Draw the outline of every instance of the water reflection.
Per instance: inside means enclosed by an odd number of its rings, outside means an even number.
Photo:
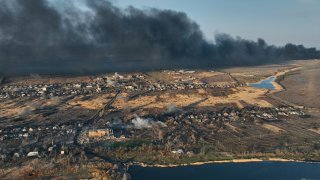
[[[275,85],[274,87],[273,83],[276,79],[276,77],[274,76],[272,76],[268,78],[257,83],[253,83],[249,84],[249,86],[262,89],[266,89],[275,90]]]

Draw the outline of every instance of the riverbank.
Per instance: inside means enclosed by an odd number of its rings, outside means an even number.
[[[213,164],[209,164],[198,166],[188,166],[173,168],[167,168],[147,167],[135,166],[131,167],[128,171],[133,179],[150,180],[148,179],[159,180],[165,179],[168,180],[185,179],[183,180],[206,179],[245,179],[252,180],[259,179],[263,180],[274,179],[318,179],[320,176],[320,164],[293,162],[251,162],[249,163],[229,163]]]
[[[284,100],[295,104],[308,109],[319,112],[320,107],[319,98],[320,94],[319,90],[320,84],[319,80],[320,76],[320,61],[314,61],[314,63],[310,63],[302,64],[302,68],[298,71],[289,73],[279,78],[278,82],[286,89],[282,91],[277,93],[276,92],[276,96]]]
[[[276,81],[278,81],[280,77],[284,76],[288,73],[300,70],[303,67],[297,67],[293,68],[279,72],[278,72],[274,75],[275,79],[272,83],[272,85],[276,88],[273,90],[269,92],[273,94],[274,93],[280,92],[284,90],[284,87],[280,84]]]
[[[143,167],[151,167],[166,168],[170,168],[188,166],[196,166],[210,164],[232,163],[244,163],[263,162],[295,162],[314,163],[320,163],[320,162],[306,161],[302,161],[290,159],[276,158],[269,158],[265,159],[255,158],[251,158],[249,159],[241,159],[223,160],[212,161],[202,162],[197,162],[185,164],[167,164],[165,165],[161,164],[157,164],[151,165],[143,163],[138,163],[140,162],[129,164],[130,166],[135,165]]]
[[[279,82],[281,77],[283,77],[288,73],[296,71],[301,69],[303,67],[295,67],[288,69],[278,72],[277,72],[273,75],[259,81],[255,83],[247,83],[247,86],[249,86],[261,89],[268,89],[270,90],[266,93],[272,94],[283,91],[285,89]],[[265,83],[272,85],[272,88],[269,89],[269,87],[263,87],[269,85],[266,85],[259,87],[260,85],[261,84],[262,84]],[[258,85],[259,85],[259,86],[255,86]]]

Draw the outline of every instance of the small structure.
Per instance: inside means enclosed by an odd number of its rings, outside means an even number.
[[[53,151],[53,147],[49,147],[48,149],[48,153],[49,152]]]
[[[29,152],[27,155],[27,157],[34,157],[39,156],[39,154],[36,150],[35,152]]]
[[[88,137],[91,138],[97,138],[106,136],[108,137],[112,137],[114,136],[113,131],[112,129],[100,129],[96,130],[89,130],[88,133]]]
[[[183,154],[185,152],[181,149],[177,149],[179,150],[173,150],[172,153],[175,154]]]
[[[19,158],[20,158],[20,154],[16,152],[15,154],[14,152],[14,157]]]

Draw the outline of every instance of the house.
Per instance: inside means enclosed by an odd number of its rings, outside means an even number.
[[[185,152],[181,149],[177,149],[179,150],[173,150],[172,153],[175,154],[183,154]]]
[[[106,136],[112,138],[114,136],[113,131],[112,129],[99,129],[97,130],[89,130],[88,133],[88,137],[91,138],[97,138]]]
[[[39,156],[39,153],[36,151],[32,152],[29,152],[27,155],[27,157],[34,157]]]

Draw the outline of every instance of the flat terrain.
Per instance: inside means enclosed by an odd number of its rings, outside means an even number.
[[[199,70],[195,71],[179,70],[117,74],[105,74],[94,76],[72,77],[54,77],[34,75],[27,77],[6,78],[5,83],[0,85],[0,176],[6,178],[25,178],[58,177],[73,178],[108,177],[112,179],[120,179],[126,176],[126,168],[132,163],[142,163],[150,165],[165,165],[248,158],[258,158],[262,159],[275,158],[320,161],[320,105],[318,101],[320,84],[317,80],[319,76],[320,61],[293,61],[287,64],[280,64],[250,67],[244,67],[207,71]],[[276,76],[278,83],[274,82],[276,90],[259,89],[247,86],[248,83],[260,81],[270,76]],[[39,163],[46,165],[38,167]]]
[[[286,90],[278,93],[275,95],[285,100],[296,104],[302,106],[310,107],[320,109],[320,103],[319,99],[320,95],[320,80],[319,82],[320,74],[320,61],[315,61],[313,62],[299,62],[303,65],[301,69],[297,71],[289,73],[290,74],[285,75],[283,80],[281,80],[281,84],[285,87]]]
[[[260,66],[242,67],[238,67],[223,69],[221,69],[221,71],[229,73],[236,79],[240,82],[245,83],[254,83],[273,75],[274,75],[278,72],[280,72],[300,66],[300,61],[293,61],[286,64],[280,64],[266,65]]]

